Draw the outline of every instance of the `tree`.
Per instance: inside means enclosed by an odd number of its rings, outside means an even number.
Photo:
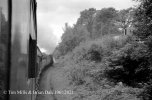
[[[134,24],[134,25],[136,29],[134,33],[136,35],[141,39],[144,40],[142,39],[147,39],[147,38],[152,36],[152,1],[150,0],[136,0],[140,2],[140,4],[136,11],[134,18],[135,23]]]
[[[136,0],[140,2],[140,4],[138,8],[137,7],[136,12],[134,18],[134,25],[135,29],[134,34],[135,35],[148,46],[148,50],[147,52],[149,55],[149,61],[151,64],[151,66],[152,68],[152,64],[151,62],[152,58],[152,52],[151,54],[152,48],[152,1],[150,0]]]
[[[150,64],[149,67],[150,71],[152,68],[152,52],[151,54],[152,48],[152,0],[135,0],[137,1],[141,2],[140,3],[139,7],[137,8],[134,18],[134,26],[136,30],[134,31],[134,35],[136,35],[140,40],[144,41],[144,45],[145,43],[148,47],[148,49],[147,53],[149,56],[149,58],[148,59]],[[141,94],[144,100],[151,100],[152,98],[152,84],[151,86],[152,80],[152,76],[151,72],[149,72],[150,76],[149,78],[149,82],[146,82],[151,84],[147,84],[146,88],[145,88],[143,93]]]
[[[56,49],[58,50],[58,54],[60,54],[60,56],[63,56],[70,52],[77,46],[82,42],[88,39],[88,34],[89,34],[85,26],[84,26],[80,24],[73,26],[75,27],[68,26],[67,22],[65,25],[64,32],[61,39],[62,39],[61,43],[59,43],[58,47]]]
[[[131,43],[133,44],[127,43],[124,47],[114,52],[113,53],[109,58],[108,61],[109,66],[111,67],[110,70],[107,70],[108,76],[109,77],[114,80],[119,82],[120,81],[121,81],[126,84],[132,86],[138,86],[135,84],[142,82],[147,82],[149,81],[150,73],[151,71],[149,70],[150,66],[149,66],[150,64],[148,58],[147,50],[147,46],[143,44],[137,43]]]
[[[127,29],[131,24],[133,19],[134,9],[132,8],[127,8],[129,9],[124,9],[119,11],[118,14],[117,22],[116,23],[121,30],[122,28],[122,30],[125,36],[127,33]]]
[[[118,30],[115,25],[114,22],[115,24],[115,19],[117,15],[117,11],[113,8],[104,8],[104,9],[97,11],[96,15],[95,16],[93,27],[93,34],[94,38],[100,37],[104,35],[109,34],[117,33],[118,31]]]
[[[72,27],[70,26],[66,23],[65,25],[64,32],[61,39],[62,40],[58,47],[55,49],[58,49],[58,54],[64,55],[71,51],[82,42],[86,41],[86,40],[99,38],[104,35],[108,34],[112,34],[119,33],[118,29],[115,25],[114,23],[117,15],[117,11],[113,8],[105,8],[101,10],[97,11],[93,8],[90,8],[90,9],[82,11],[80,14],[80,18],[78,18],[77,23]]]
[[[92,31],[94,19],[95,16],[94,16],[96,12],[96,9],[92,8],[88,9],[87,11],[87,9],[83,11],[80,13],[80,17],[77,21],[77,24],[75,25],[81,25],[86,27],[86,28],[89,33],[89,37],[92,38]]]

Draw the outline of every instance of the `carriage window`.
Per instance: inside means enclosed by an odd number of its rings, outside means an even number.
[[[36,44],[36,40],[33,40],[31,36],[30,35],[29,42],[29,59],[28,63],[29,61],[28,72],[28,77],[31,78],[35,78],[36,76],[36,64],[37,66],[36,62],[37,48]]]

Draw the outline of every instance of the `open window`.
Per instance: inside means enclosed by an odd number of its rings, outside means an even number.
[[[35,44],[37,44],[36,40],[32,39],[31,35],[29,38],[29,55],[28,68],[28,78],[35,78],[37,73],[36,68],[37,70],[36,66],[37,68],[37,59],[36,61],[37,57],[37,45]]]

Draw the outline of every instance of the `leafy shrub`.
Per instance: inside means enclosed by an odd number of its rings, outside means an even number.
[[[148,58],[149,60],[149,57],[147,53],[147,46],[143,44],[140,43],[130,44],[129,43],[124,46],[124,47],[117,51],[114,51],[111,57],[109,57],[108,62],[109,69],[107,71],[107,76],[111,79],[115,80],[117,83],[117,81],[121,81],[127,84],[132,86],[136,84],[137,83],[143,82],[147,82],[149,80],[150,72],[149,68],[150,64]]]
[[[92,90],[87,90],[89,89],[83,86],[74,87],[75,93],[76,93],[78,94],[74,96],[72,100],[83,100],[81,99],[86,100],[141,100],[137,95],[143,90],[138,88],[127,87],[122,85],[123,86],[118,85],[112,86],[107,85],[107,84],[104,80],[103,83],[105,85],[104,87],[100,86],[96,88],[98,89]]]
[[[140,97],[144,100],[151,100],[152,98],[152,94],[151,96],[152,92],[152,81],[148,82],[148,84],[146,84],[143,90],[138,96]]]
[[[99,45],[95,43],[93,42],[95,41],[90,41],[92,42],[81,43],[80,46],[76,47],[74,51],[73,50],[73,55],[72,55],[74,60],[77,61],[87,60],[90,61],[101,61],[102,57],[101,59],[102,55],[102,47]]]
[[[139,77],[140,74],[147,71],[147,67],[145,67],[142,64],[147,64],[147,59],[144,63],[144,59],[148,56],[146,55],[147,47],[143,44],[139,43],[135,43],[135,41],[133,41],[132,37],[126,36],[119,36],[119,39],[114,39],[113,36],[106,36],[101,39],[80,43],[80,45],[75,48],[72,52],[67,54],[64,58],[64,67],[67,71],[67,76],[70,82],[70,86],[75,86],[73,87],[77,89],[81,88],[80,90],[76,90],[78,93],[76,97],[78,100],[83,98],[87,100],[90,98],[95,98],[93,97],[97,96],[97,100],[101,99],[105,100],[116,99],[127,100],[125,99],[134,100],[139,100],[136,96],[136,90],[129,91],[129,87],[126,89],[124,84],[123,89],[121,86],[117,86],[120,88],[116,88],[116,83],[114,82],[120,82],[124,83],[129,84],[127,81],[131,83],[135,81],[142,82],[143,78],[146,79],[143,77]],[[134,70],[135,69],[135,76],[133,75],[132,79],[129,78],[130,74],[129,73],[132,69],[132,66]],[[135,68],[131,64],[133,63],[132,62],[136,64]],[[142,74],[142,76],[145,76],[146,72],[145,74]],[[142,60],[143,62],[138,65]],[[115,64],[121,64],[119,65],[115,66],[117,65]],[[131,67],[131,68],[128,68],[128,66]],[[113,81],[109,81],[109,79],[111,80]],[[124,90],[125,88],[125,92],[123,92]],[[136,79],[137,77],[137,80],[133,80]]]
[[[92,74],[95,74],[90,72],[94,69],[96,69],[96,67],[95,63],[91,62],[85,61],[81,63],[77,63],[70,61],[72,62],[68,63],[65,65],[66,67],[63,67],[66,69],[67,67],[67,75],[68,79],[70,80],[70,84],[77,85],[75,86],[82,85],[83,85],[89,82],[88,79],[89,76],[90,80],[92,76],[93,78]]]
[[[121,41],[114,40],[114,38],[110,36],[106,36],[102,39],[94,40],[95,41],[90,41],[82,43],[74,49],[72,53],[70,53],[66,56],[65,57],[63,62],[67,62],[65,66],[66,66],[69,71],[68,76],[70,76],[70,79],[72,83],[79,84],[84,84],[85,82],[85,77],[91,77],[94,82],[95,83],[100,84],[100,80],[101,82],[104,77],[105,79],[105,75],[104,72],[106,69],[106,63],[103,62],[107,59],[105,58],[109,57],[113,52],[111,51],[116,50],[121,47],[125,44],[128,38],[129,37],[120,37]]]

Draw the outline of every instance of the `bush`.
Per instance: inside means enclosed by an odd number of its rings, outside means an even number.
[[[94,40],[95,41],[90,41],[83,43],[82,43],[73,50],[73,52],[68,54],[64,59],[67,59],[63,61],[68,63],[66,63],[65,67],[66,66],[69,71],[68,75],[71,81],[71,83],[78,84],[84,84],[85,82],[85,77],[90,77],[95,83],[100,84],[100,80],[101,82],[104,77],[105,79],[105,75],[104,73],[106,69],[106,65],[105,61],[107,57],[108,57],[113,53],[112,51],[116,50],[121,47],[125,44],[126,44],[126,41],[128,41],[128,37],[123,37],[121,36],[119,41],[115,40],[114,39],[114,38],[110,36],[106,36],[102,39]]]
[[[82,43],[78,46],[70,53],[69,52],[66,56],[65,55],[63,60],[64,64],[63,64],[65,69],[67,73],[66,74],[69,80],[69,85],[77,89],[74,91],[78,92],[78,96],[76,96],[76,98],[81,99],[83,98],[87,100],[90,98],[92,98],[91,100],[96,96],[97,96],[97,100],[102,98],[104,100],[116,99],[127,100],[125,99],[134,100],[139,100],[136,96],[137,91],[133,89],[130,93],[129,91],[130,89],[128,86],[126,90],[126,84],[132,83],[137,81],[137,83],[144,82],[143,80],[148,80],[148,76],[146,72],[147,72],[148,67],[147,62],[143,59],[147,59],[146,50],[147,52],[147,47],[143,44],[135,42],[131,37],[127,36],[119,36],[119,39],[115,39],[111,36],[106,36],[101,39],[90,41],[89,41]],[[114,87],[117,86],[117,82],[121,81],[123,85],[123,87],[119,86],[118,87]],[[131,73],[132,69],[133,71],[135,68],[135,72],[133,72],[133,75],[130,80]],[[142,74],[142,76],[146,76],[146,78],[144,77],[138,76]],[[125,90],[126,92],[122,92]]]
[[[66,64],[64,68],[67,69],[67,76],[70,81],[70,84],[76,85],[77,86],[86,84],[90,81],[88,79],[90,78],[92,80],[94,74],[93,72],[93,68],[94,70],[97,69],[97,65],[95,63],[86,61],[81,63],[75,63],[71,61],[71,62]]]
[[[101,61],[102,57],[102,47],[99,45],[95,43],[93,42],[95,41],[90,41],[92,42],[81,43],[80,46],[76,47],[74,51],[73,52],[72,56],[75,61],[77,61],[77,62],[86,60],[91,61],[97,61],[95,62]]]
[[[82,43],[73,50],[73,54],[72,55],[74,60],[75,58],[75,61],[87,60],[90,61],[101,62],[103,58],[111,55],[113,50],[116,50],[122,47],[126,44],[129,39],[129,37],[124,37],[120,36],[119,41],[114,39],[112,36],[105,36],[101,39],[99,39],[91,41],[87,41],[83,43]]]
[[[149,83],[145,85],[144,90],[139,94],[139,98],[140,97],[144,100],[151,100],[152,98],[152,94],[151,96],[152,92],[152,81],[149,81],[151,82],[147,82]]]
[[[117,51],[114,51],[111,57],[109,57],[107,61],[109,68],[110,69],[107,69],[106,73],[109,78],[117,82],[120,81],[124,82],[125,84],[133,86],[138,84],[136,83],[145,82],[149,81],[150,74],[150,70],[149,68],[150,66],[149,57],[147,53],[147,46],[141,43],[129,44],[129,43],[124,46],[124,47]]]

